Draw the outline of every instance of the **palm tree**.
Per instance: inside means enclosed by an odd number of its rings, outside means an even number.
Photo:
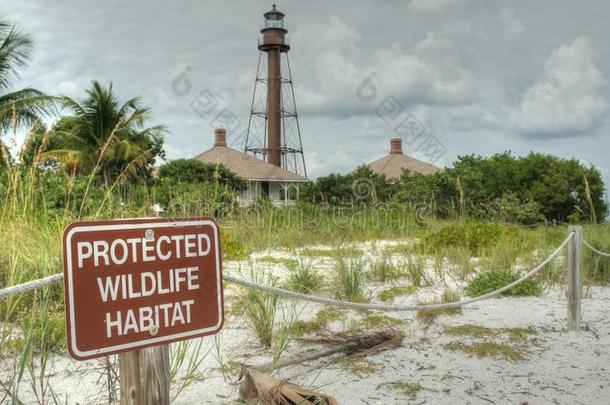
[[[29,36],[19,31],[15,26],[4,20],[0,20],[0,136],[11,130],[15,130],[19,127],[31,126],[41,115],[53,111],[56,99],[33,88],[26,88],[11,91],[15,82],[19,77],[19,70],[27,66],[32,50],[32,42]]]
[[[99,172],[105,185],[109,180],[136,174],[146,174],[156,157],[164,157],[163,144],[163,135],[166,131],[164,126],[145,127],[146,121],[150,119],[150,109],[141,106],[139,98],[133,98],[121,104],[113,92],[112,82],[106,89],[98,81],[93,81],[90,88],[86,91],[87,95],[82,104],[66,96],[62,98],[64,107],[70,109],[74,115],[64,117],[55,125],[53,140],[44,154],[58,158],[71,173],[79,172],[84,173]]]

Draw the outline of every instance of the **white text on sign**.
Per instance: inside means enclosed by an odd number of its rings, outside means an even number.
[[[77,242],[77,259],[78,269],[87,268],[99,268],[120,266],[126,263],[141,263],[174,259],[201,257],[210,255],[211,245],[209,235],[197,234],[162,236],[155,240],[154,234],[139,238],[115,239],[111,241],[101,240]],[[199,266],[161,270],[144,271],[135,276],[130,274],[101,275],[97,277],[97,285],[102,302],[113,302],[194,290],[199,289]],[[191,323],[191,311],[194,299],[175,302],[170,302],[120,311],[106,312],[105,321],[107,338],[165,328]]]

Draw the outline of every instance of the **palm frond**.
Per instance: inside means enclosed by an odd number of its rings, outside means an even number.
[[[125,167],[117,178],[117,183],[122,184],[130,178],[136,176],[141,169],[145,167],[147,163],[150,156],[151,150],[144,150],[138,155],[133,158]]]
[[[87,113],[85,107],[73,99],[67,96],[61,96],[60,100],[61,100],[62,107],[70,110],[78,117],[82,117],[86,116]]]
[[[132,112],[129,116],[124,118],[126,126],[130,128],[143,128],[144,122],[150,119],[150,108],[138,108]]]
[[[164,135],[168,133],[168,128],[164,125],[159,125],[147,128],[146,128],[136,134],[137,137],[142,137],[153,138]]]
[[[8,89],[19,76],[18,70],[26,66],[31,56],[32,50],[32,42],[29,36],[19,31],[15,25],[12,25],[5,21],[0,21],[0,89]]]
[[[56,158],[62,163],[78,161],[80,164],[85,163],[86,158],[84,154],[80,151],[76,150],[63,149],[56,149],[47,151],[40,154],[41,158],[41,161],[51,158]]]
[[[32,126],[41,116],[47,116],[57,112],[58,97],[49,96],[33,88],[25,88],[0,96],[0,131],[4,132],[15,126],[20,128]]]
[[[113,158],[117,160],[127,161],[133,159],[133,157],[139,155],[142,150],[139,145],[127,139],[123,139],[118,141],[114,146],[114,154]]]

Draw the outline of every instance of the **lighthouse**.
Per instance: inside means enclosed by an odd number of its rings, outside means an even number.
[[[271,10],[263,14],[264,22],[258,42],[259,56],[245,147],[245,153],[264,160],[273,165],[306,177],[306,170],[301,136],[288,53],[290,45],[285,24],[285,14],[277,9],[275,3]]]

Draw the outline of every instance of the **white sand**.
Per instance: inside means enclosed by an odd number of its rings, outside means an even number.
[[[278,376],[304,386],[321,390],[333,396],[342,404],[560,404],[610,404],[610,287],[593,287],[583,302],[585,330],[579,333],[566,333],[566,302],[563,289],[553,289],[538,298],[526,297],[494,299],[466,307],[461,315],[439,317],[432,325],[425,326],[415,321],[413,313],[394,313],[386,314],[407,321],[402,328],[407,336],[403,347],[368,357],[380,369],[366,376],[353,375],[334,362],[337,356],[279,370]],[[449,351],[442,346],[453,341],[480,342],[485,340],[444,334],[445,327],[460,324],[475,324],[491,328],[512,327],[533,327],[536,331],[526,344],[511,342],[505,337],[486,338],[492,341],[506,343],[527,353],[527,359],[514,363],[503,359],[486,357],[481,359],[459,352]],[[104,378],[97,361],[76,362],[63,355],[54,355],[49,366],[50,373],[49,384],[62,401],[70,404],[101,403],[104,393]],[[205,348],[210,349],[200,368],[200,377],[176,399],[175,404],[236,404],[239,386],[229,384],[232,377],[218,371],[219,362],[214,337],[203,339]],[[270,352],[261,348],[242,318],[230,315],[218,340],[223,362],[251,362],[269,357]],[[414,400],[388,384],[394,382],[420,383],[423,388]],[[284,356],[290,357],[322,346],[293,341]],[[297,303],[295,309],[301,319],[312,318],[321,306],[311,304]],[[19,390],[19,398],[26,403],[37,403],[26,377]],[[4,359],[0,364],[0,379],[6,385],[14,359]],[[249,264],[227,263],[227,271],[237,273],[239,268],[247,275]],[[255,254],[253,260],[271,254],[277,257],[289,257],[289,252],[275,251]],[[422,294],[439,294],[443,286],[425,288]],[[362,316],[353,312],[343,324],[332,326],[339,328]],[[318,267],[329,270],[328,259],[318,258]],[[379,251],[371,251],[371,244],[362,244],[370,256],[377,256]],[[398,297],[395,302],[415,302],[415,297]],[[280,265],[266,265],[275,273],[280,272]],[[289,312],[293,304],[285,303],[284,308]],[[385,286],[377,285],[371,290],[379,290]],[[395,242],[382,242],[387,246]]]

